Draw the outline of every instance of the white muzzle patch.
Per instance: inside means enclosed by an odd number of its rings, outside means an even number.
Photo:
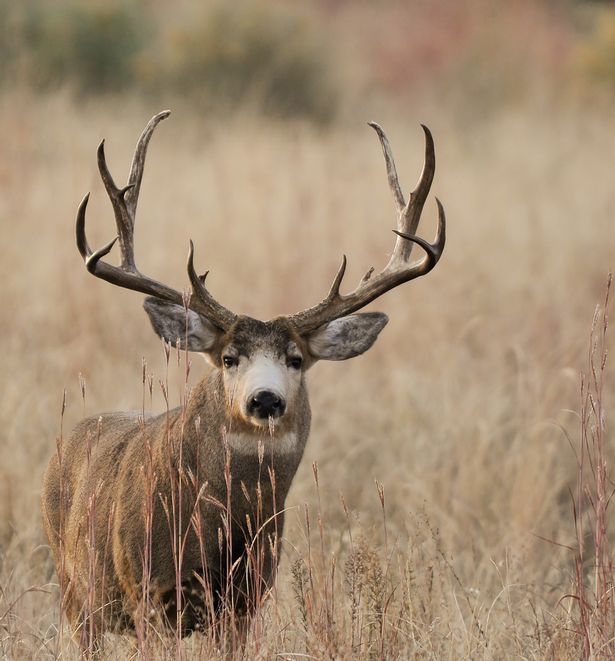
[[[281,397],[284,397],[287,387],[287,370],[280,362],[265,354],[259,354],[250,361],[243,378],[244,384],[244,391],[248,396],[253,393],[260,390],[267,390],[276,394]]]
[[[272,393],[286,403],[287,398],[288,384],[288,374],[286,366],[267,354],[259,354],[250,360],[242,377],[242,405],[247,417],[250,417],[248,411],[248,404],[251,398],[258,392],[267,391]],[[267,420],[262,420],[263,426],[267,424]]]

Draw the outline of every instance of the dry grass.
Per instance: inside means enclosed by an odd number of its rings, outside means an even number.
[[[287,502],[291,509],[282,564],[274,594],[258,617],[248,643],[247,658],[513,658],[578,658],[581,643],[574,600],[561,598],[575,590],[575,554],[541,538],[576,546],[571,495],[578,475],[573,446],[580,442],[580,380],[592,316],[614,256],[612,159],[615,149],[613,119],[563,111],[549,117],[515,112],[463,130],[441,111],[425,109],[421,116],[383,117],[406,189],[415,182],[421,162],[422,138],[417,122],[426,120],[435,135],[438,165],[434,189],[447,208],[450,231],[445,257],[432,275],[387,295],[378,305],[392,320],[371,353],[346,364],[319,364],[309,376],[314,417],[311,440]],[[42,472],[60,431],[62,392],[67,389],[65,432],[85,413],[142,406],[141,359],[157,376],[164,375],[164,354],[140,307],[140,295],[113,288],[87,275],[74,246],[73,220],[78,200],[90,188],[89,235],[96,246],[112,237],[112,216],[95,169],[95,146],[104,135],[112,171],[125,173],[137,134],[155,107],[76,107],[61,96],[36,101],[18,91],[0,99],[0,216],[5,237],[0,262],[4,385],[0,407],[1,497],[0,647],[7,658],[72,658],[77,648],[59,630],[57,578],[41,530],[38,499]],[[264,318],[308,306],[324,293],[343,251],[350,256],[349,282],[385,261],[395,219],[376,137],[360,122],[322,132],[301,124],[282,126],[244,118],[216,125],[175,114],[154,137],[142,191],[137,232],[138,259],[145,271],[182,288],[188,236],[195,240],[199,268],[211,268],[211,290],[230,308]],[[110,659],[137,653],[128,639],[107,640]],[[427,205],[423,233],[430,238],[434,229],[435,204]],[[605,411],[613,404],[613,387],[607,380],[600,398]],[[185,653],[205,651],[197,635],[182,643]],[[170,391],[176,404],[183,384],[179,368]],[[164,410],[162,394],[155,388],[152,409]],[[156,654],[174,653],[174,644],[161,642]],[[84,402],[80,393],[79,374],[87,381]],[[191,378],[207,368],[196,363]],[[614,455],[605,435],[606,458]],[[318,486],[310,465],[318,463]]]

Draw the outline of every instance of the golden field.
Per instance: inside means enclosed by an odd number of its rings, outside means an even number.
[[[460,113],[430,95],[408,106],[381,101],[357,106],[326,125],[298,119],[281,122],[249,111],[224,117],[191,113],[181,101],[151,139],[135,230],[137,260],[143,272],[180,289],[188,287],[185,266],[189,238],[194,239],[198,272],[208,269],[211,293],[232,310],[264,319],[306,308],[324,296],[344,252],[350,258],[345,283],[352,288],[370,266],[382,267],[392,247],[395,216],[378,139],[365,121],[380,121],[390,138],[404,191],[413,188],[423,161],[422,121],[435,137],[437,170],[419,233],[430,241],[435,231],[435,194],[443,201],[448,221],[445,256],[429,276],[395,289],[370,307],[387,313],[391,320],[371,352],[346,363],[319,363],[308,375],[313,417],[311,438],[289,496],[283,557],[275,589],[253,624],[242,658],[283,659],[550,659],[609,658],[609,638],[584,629],[580,620],[578,570],[588,586],[585,613],[615,612],[610,594],[594,595],[592,505],[588,497],[577,511],[581,428],[581,372],[587,372],[592,320],[615,262],[613,159],[615,152],[615,119],[608,104],[570,103],[534,94],[531,102],[505,104],[495,112]],[[126,94],[98,99],[74,97],[64,91],[36,94],[21,87],[0,95],[1,336],[4,340],[3,385],[0,403],[0,649],[4,658],[79,658],[79,648],[60,618],[58,581],[41,527],[39,503],[42,473],[57,443],[81,417],[109,410],[166,408],[159,383],[167,378],[163,348],[141,308],[142,296],[94,279],[86,272],[74,242],[74,218],[79,201],[89,189],[88,238],[96,248],[114,237],[113,215],[96,169],[96,145],[105,136],[108,162],[117,183],[125,181],[136,138],[151,115],[164,108]],[[145,654],[129,637],[107,636],[103,658],[215,658],[222,655],[205,637],[154,640]],[[169,378],[172,405],[179,405],[185,369],[172,360]],[[607,363],[604,391],[594,400],[612,411],[615,392]],[[191,384],[209,369],[198,357],[192,357]],[[152,398],[142,384],[143,360],[153,377]],[[604,440],[607,463],[615,459],[609,426]],[[587,542],[583,562],[577,566],[579,536]],[[594,487],[591,468],[584,473],[589,495]],[[598,540],[605,547],[611,538],[606,531]],[[582,641],[595,643],[588,657]]]
[[[428,119],[436,140],[438,163],[434,190],[445,204],[449,225],[446,253],[433,274],[393,291],[373,306],[392,318],[373,351],[344,364],[320,363],[309,374],[313,414],[311,441],[287,503],[291,509],[284,557],[275,592],[250,643],[262,658],[303,654],[314,657],[352,658],[378,656],[372,625],[379,594],[364,593],[360,646],[353,649],[346,576],[358,551],[371,565],[364,578],[383,572],[375,585],[386,592],[385,658],[561,658],[566,648],[574,659],[574,602],[562,598],[573,591],[574,553],[543,540],[575,545],[571,495],[578,477],[572,445],[579,445],[580,371],[585,370],[589,332],[596,303],[602,300],[615,249],[609,170],[615,147],[615,123],[607,118],[503,116],[461,133],[436,112]],[[85,414],[142,406],[142,357],[154,376],[153,411],[165,408],[157,381],[164,376],[164,352],[140,309],[140,295],[116,289],[87,275],[75,247],[72,217],[84,191],[93,191],[88,225],[91,244],[99,245],[113,235],[112,215],[95,169],[95,144],[106,135],[109,163],[118,181],[127,169],[134,143],[147,117],[141,107],[116,109],[111,103],[80,110],[62,96],[35,102],[25,94],[3,100],[1,183],[4,382],[2,401],[2,648],[8,658],[72,656],[77,649],[58,635],[58,593],[50,555],[42,535],[38,502],[42,472],[60,432],[63,388],[67,394],[64,432]],[[324,294],[343,250],[350,257],[348,283],[386,260],[395,219],[377,138],[361,123],[327,130],[244,119],[223,124],[175,115],[161,126],[150,147],[137,225],[137,256],[144,271],[182,288],[187,284],[184,268],[188,236],[196,242],[198,266],[211,269],[211,289],[230,308],[266,319],[307,306]],[[294,562],[306,559],[305,506],[315,522],[322,508],[323,540],[313,547],[316,580],[307,623],[302,623],[290,572]],[[405,188],[414,183],[423,161],[419,117],[386,122]],[[434,201],[425,208],[422,234],[434,234]],[[175,405],[182,389],[182,369],[171,374]],[[386,535],[376,483],[385,489]],[[208,369],[194,358],[192,380]],[[318,464],[320,498],[313,479],[312,461]],[[112,657],[126,641],[109,642]],[[86,379],[85,399],[81,399],[79,373]]]

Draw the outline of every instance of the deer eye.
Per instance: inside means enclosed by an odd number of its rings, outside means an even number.
[[[223,363],[225,368],[231,368],[237,365],[238,364],[238,360],[236,357],[227,355],[223,357]]]
[[[287,362],[287,366],[293,369],[298,370],[301,368],[302,364],[303,361],[301,357],[300,357],[294,356],[296,357],[292,357],[288,358]]]

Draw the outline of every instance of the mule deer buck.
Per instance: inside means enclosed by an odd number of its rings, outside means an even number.
[[[372,122],[383,149],[389,185],[398,211],[395,247],[387,265],[377,274],[371,268],[349,295],[339,292],[346,266],[345,256],[325,299],[308,309],[265,322],[233,313],[215,300],[194,268],[192,241],[186,265],[192,293],[184,294],[140,273],[133,256],[135,215],[148,143],[157,125],[170,114],[167,110],[151,118],[137,144],[127,186],[118,189],[107,167],[103,141],[98,149],[98,167],[113,208],[118,236],[109,244],[93,252],[85,236],[86,195],[79,208],[76,223],[76,242],[88,272],[113,284],[149,295],[143,304],[155,331],[170,346],[204,354],[214,369],[192,389],[184,406],[155,417],[131,412],[108,413],[83,420],[47,466],[42,495],[43,521],[64,589],[65,610],[73,627],[83,627],[85,640],[96,640],[103,630],[136,630],[155,615],[180,636],[219,623],[224,612],[235,625],[243,628],[272,585],[278,562],[286,496],[303,454],[310,428],[310,410],[304,373],[318,360],[346,360],[369,350],[388,320],[386,314],[356,312],[392,288],[428,273],[437,264],[445,245],[445,214],[438,200],[438,230],[433,245],[415,234],[435,172],[433,137],[425,126],[425,167],[407,203],[400,187],[389,142],[381,127]],[[121,252],[120,267],[103,260],[118,239]],[[425,252],[420,261],[410,262],[413,243]]]

